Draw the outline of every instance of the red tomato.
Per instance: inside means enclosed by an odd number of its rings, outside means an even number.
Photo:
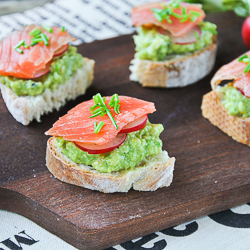
[[[246,18],[243,24],[242,29],[242,37],[244,42],[249,49],[250,47],[250,16]]]

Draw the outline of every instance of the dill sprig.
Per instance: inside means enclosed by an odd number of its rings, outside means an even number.
[[[246,68],[244,69],[244,73],[248,73],[250,70],[250,57],[249,56],[245,54],[246,55],[244,55],[237,60],[240,62],[242,62],[247,64]]]

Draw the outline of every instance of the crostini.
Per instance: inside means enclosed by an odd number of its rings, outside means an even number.
[[[161,187],[169,186],[172,182],[175,158],[170,158],[165,150],[162,150],[162,142],[159,136],[163,130],[162,124],[151,124],[148,120],[147,115],[155,111],[155,107],[154,103],[145,101],[131,97],[114,95],[111,97],[102,98],[100,94],[96,94],[92,100],[81,103],[71,110],[64,116],[60,118],[46,134],[53,136],[48,141],[47,146],[46,163],[48,168],[53,175],[62,181],[90,189],[107,193],[120,192],[127,192],[131,188],[141,191],[154,191]]]
[[[132,24],[137,28],[137,35],[133,36],[136,47],[135,48],[136,52],[134,58],[131,62],[130,68],[131,72],[130,79],[139,82],[144,87],[160,87],[164,88],[179,87],[183,87],[194,83],[208,75],[213,68],[216,56],[217,44],[217,36],[216,25],[209,22],[203,21],[205,14],[200,4],[191,4],[179,1],[165,1],[163,2],[156,2],[134,7],[131,14]]]
[[[40,121],[41,115],[50,112],[54,109],[59,109],[68,100],[73,99],[80,95],[85,93],[86,88],[90,85],[93,79],[94,65],[94,61],[84,57],[77,53],[77,48],[68,44],[76,39],[67,32],[64,27],[51,27],[45,26],[30,25],[15,31],[0,41],[0,87],[3,98],[9,111],[16,120],[24,125],[28,125],[33,119]]]
[[[220,68],[211,80],[212,91],[203,96],[201,110],[202,108],[202,115],[210,121],[214,125],[220,128],[224,132],[239,142],[250,146],[250,75],[249,71],[250,67],[250,50],[247,53]],[[220,86],[222,80],[224,85]]]

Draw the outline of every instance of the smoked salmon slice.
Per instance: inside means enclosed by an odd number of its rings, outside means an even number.
[[[72,36],[66,31],[62,31],[62,28],[58,27],[51,27],[53,30],[53,34],[36,25],[28,25],[30,26],[25,26],[21,29],[13,32],[2,40],[0,42],[0,75],[12,76],[20,78],[34,78],[37,72],[41,71],[43,69],[48,68],[54,55],[56,51],[66,44],[77,39]],[[42,42],[24,49],[22,53],[17,52],[14,48],[18,43],[19,41],[24,40],[27,45],[31,45],[32,36],[28,33],[37,27],[49,38],[49,45],[47,46]]]
[[[115,128],[107,114],[103,116],[97,116],[93,118],[89,118],[92,114],[89,108],[94,105],[94,101],[92,100],[84,102],[78,105],[74,108],[70,110],[67,114],[62,117],[54,124],[52,128],[45,133],[47,135],[58,136],[62,137],[66,140],[86,143],[91,144],[103,145],[113,140],[125,125],[147,114],[152,113],[156,111],[154,103],[142,100],[135,98],[124,96],[119,96],[120,104],[120,113],[116,114],[113,109],[110,108],[111,113],[115,119],[118,129]],[[98,122],[103,121],[105,124],[99,133],[97,134],[94,133],[94,122],[100,123]],[[112,97],[106,97],[105,103],[109,108],[108,104],[111,98]]]
[[[163,5],[167,5],[167,2],[153,2],[155,3],[150,3],[138,6],[133,8],[131,15],[132,20],[132,24],[137,27],[142,26],[152,26],[154,25],[162,27],[164,29],[169,31],[173,36],[178,37],[183,36],[186,34],[201,21],[205,18],[205,13],[201,8],[202,6],[198,4],[189,4],[184,2],[180,3],[180,8],[174,9],[174,12],[179,15],[182,14],[182,8],[186,8],[188,14],[193,11],[200,13],[200,14],[194,22],[187,20],[186,22],[182,22],[177,18],[173,16],[170,16],[172,23],[170,23],[164,19],[161,23],[156,19],[152,10],[154,8],[163,9]]]
[[[235,81],[233,86],[238,89],[241,90],[246,97],[250,97],[250,73],[246,74],[243,75],[243,76],[236,80]]]
[[[244,73],[244,69],[246,68],[246,64],[242,62],[239,62],[239,58],[246,54],[246,55],[250,56],[250,51],[246,52],[248,53],[245,53],[231,62],[221,67],[216,73],[212,79],[211,82],[212,89],[215,89],[217,85],[218,85],[224,80],[234,80],[234,84],[233,85],[234,87],[239,89],[243,92],[245,96],[250,97],[250,73]]]

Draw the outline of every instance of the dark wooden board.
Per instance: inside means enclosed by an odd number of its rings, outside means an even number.
[[[202,117],[200,108],[202,96],[210,90],[210,79],[217,69],[221,66],[247,50],[241,40],[240,29],[243,20],[232,13],[209,15],[208,20],[215,22],[218,26],[219,34],[217,61],[213,72],[204,79],[193,85],[182,89],[160,89],[142,88],[139,84],[129,81],[129,63],[134,53],[134,46],[131,35],[123,36],[116,38],[79,46],[79,51],[84,55],[96,60],[95,79],[92,87],[88,89],[87,94],[69,103],[57,112],[42,117],[42,123],[33,122],[26,127],[16,122],[11,116],[7,110],[2,99],[0,99],[0,208],[21,214],[79,249],[101,249],[114,245],[206,215],[246,203],[250,201],[250,179],[249,148],[233,140],[219,130]],[[88,100],[98,91],[103,95],[111,95],[115,93],[132,96],[155,102],[157,111],[148,118],[154,123],[162,123],[165,129],[161,136],[166,150],[177,159],[174,174],[173,184],[168,188],[163,188],[153,192],[138,192],[132,190],[126,193],[105,194],[63,183],[51,176],[45,165],[45,154],[47,137],[43,133],[49,129],[56,120],[77,104],[83,101]]]

